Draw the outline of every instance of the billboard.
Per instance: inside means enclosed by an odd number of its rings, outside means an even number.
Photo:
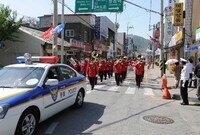
[[[176,26],[183,26],[184,21],[183,14],[183,3],[174,3],[174,7],[173,18],[173,25]]]

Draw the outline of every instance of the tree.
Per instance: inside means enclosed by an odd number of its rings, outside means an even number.
[[[18,39],[18,38],[15,33],[17,33],[22,23],[22,19],[24,18],[17,19],[17,13],[16,11],[12,11],[8,6],[0,5],[0,41],[2,41],[2,42],[7,40],[14,41],[20,41],[16,39]]]

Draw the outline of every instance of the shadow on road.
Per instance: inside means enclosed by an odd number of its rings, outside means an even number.
[[[54,131],[51,135],[84,135],[84,133],[83,132],[93,125],[96,124],[101,124],[102,122],[98,120],[103,116],[105,107],[106,106],[94,103],[85,102],[84,106],[80,109],[73,109],[72,107],[65,110],[49,119],[43,122],[39,125],[39,127],[37,135],[45,135],[45,131],[50,127],[52,123],[58,123],[55,130]],[[93,134],[91,133],[87,133],[87,135]]]

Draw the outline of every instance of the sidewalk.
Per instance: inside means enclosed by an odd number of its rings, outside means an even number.
[[[170,71],[166,69],[167,83],[168,89],[170,93],[172,98],[176,100],[180,100],[180,87],[176,88],[174,87],[175,85],[174,77],[172,73],[170,73]],[[158,83],[159,81],[160,87],[162,83],[161,76],[161,72],[158,66],[154,65],[154,68],[150,68],[148,72],[150,73],[149,78],[154,79],[155,79]],[[197,98],[196,94],[197,88],[193,88],[195,87],[191,88],[188,88],[188,98],[190,103],[193,104],[200,104],[200,102]],[[148,70],[147,68],[144,70]],[[153,76],[150,75],[153,74]]]

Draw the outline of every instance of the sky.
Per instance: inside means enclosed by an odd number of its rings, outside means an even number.
[[[127,27],[135,27],[133,28],[128,28],[128,34],[131,34],[140,36],[148,39],[150,37],[147,35],[152,35],[152,31],[153,30],[149,31],[149,25],[151,25],[155,24],[160,21],[160,16],[159,14],[151,13],[125,2],[124,3],[124,10],[123,12],[118,14],[117,17],[117,22],[119,23],[119,27],[118,32],[126,32],[127,34]],[[28,16],[38,18],[36,17],[42,16],[46,14],[52,14],[53,12],[53,5],[52,0],[0,0],[0,4],[3,4],[10,7],[13,11],[17,11],[18,16]],[[155,11],[160,12],[160,0],[127,0],[133,3],[141,6],[145,8],[150,9],[150,1],[152,1],[152,5],[151,9]],[[107,16],[111,21],[115,23],[116,20],[115,13],[110,13],[104,12],[102,13],[93,13],[91,14],[96,14],[98,16]],[[65,0],[65,4],[67,4],[74,12],[75,10],[75,0]],[[74,14],[66,8],[64,9],[66,14]],[[61,4],[58,4],[58,13],[61,14]],[[164,7],[166,7],[168,3],[168,0],[163,0],[164,2]]]

